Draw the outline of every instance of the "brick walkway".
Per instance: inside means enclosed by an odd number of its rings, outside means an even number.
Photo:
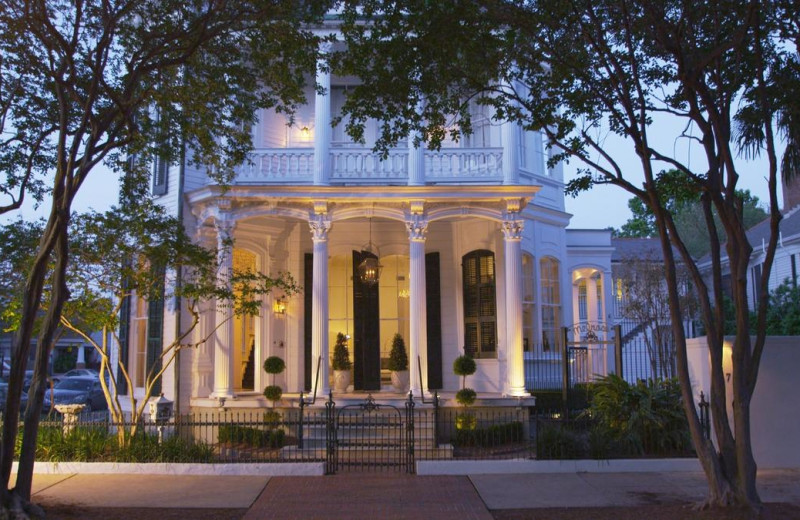
[[[391,519],[462,520],[493,520],[491,515],[468,477],[453,476],[435,477],[360,473],[352,475],[340,475],[324,477],[273,477],[245,516],[243,520],[268,520],[311,519],[350,520],[364,519],[375,520]]]

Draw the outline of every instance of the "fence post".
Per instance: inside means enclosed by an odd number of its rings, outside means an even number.
[[[304,444],[304,433],[303,422],[305,402],[302,390],[300,394],[299,410],[298,431],[297,429],[298,448],[303,450]]]
[[[325,405],[326,409],[326,474],[335,474],[337,469],[336,458],[336,454],[337,434],[335,426],[335,404],[333,400],[332,389],[329,393],[329,398]]]
[[[406,412],[406,441],[407,445],[406,460],[406,473],[414,473],[414,465],[415,449],[414,445],[415,441],[414,434],[414,411],[415,405],[413,397],[413,392],[409,390],[408,399],[405,404]]]
[[[618,324],[614,326],[615,336],[615,341],[614,345],[615,351],[615,369],[616,375],[622,379],[624,378],[623,370],[622,355],[621,327],[622,326]]]
[[[709,406],[709,402],[705,400],[705,395],[701,390],[700,397],[699,407],[700,417],[700,421],[702,429],[706,439],[710,439],[710,425]]]
[[[565,418],[569,416],[569,407],[568,403],[569,395],[570,378],[569,359],[568,336],[568,328],[563,326],[562,331],[563,336],[562,339],[562,413]]]
[[[434,423],[433,427],[434,435],[434,447],[437,448],[439,447],[439,412],[440,398],[438,394],[438,390],[436,390],[434,396]]]

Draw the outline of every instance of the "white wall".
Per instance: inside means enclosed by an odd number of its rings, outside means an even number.
[[[759,468],[800,468],[800,402],[795,398],[797,369],[800,365],[800,336],[770,336],[767,340],[761,362],[758,380],[751,404],[751,426],[754,457]],[[709,359],[704,337],[687,340],[687,348],[690,375],[696,400],[701,390],[708,396],[710,388],[710,378]],[[727,340],[724,352],[723,369],[727,375],[731,371],[730,344]],[[732,421],[732,411],[730,405],[731,388],[726,376],[726,393],[728,397],[728,414]]]

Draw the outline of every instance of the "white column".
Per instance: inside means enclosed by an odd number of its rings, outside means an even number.
[[[312,303],[312,375],[312,392],[319,364],[319,377],[317,395],[327,396],[329,389],[329,360],[328,327],[329,314],[328,299],[328,244],[327,239],[331,224],[330,220],[326,216],[317,215],[309,223],[312,232],[313,248]]]
[[[192,355],[192,376],[191,393],[192,397],[207,398],[212,392],[212,380],[214,369],[212,354],[212,347],[215,335],[213,331],[216,323],[215,299],[210,298],[198,303],[199,321],[193,335],[195,341],[198,345]],[[202,226],[197,230],[196,241],[199,245],[211,250],[215,247],[216,238],[210,226]]]
[[[417,147],[414,141],[420,138],[420,132],[411,132],[408,137],[408,148],[409,152],[408,159],[408,185],[413,186],[418,186],[425,185],[425,144],[421,141]],[[422,104],[421,102],[415,107],[419,114],[422,110]]]
[[[331,161],[330,154],[330,145],[332,137],[331,118],[331,94],[330,90],[331,74],[325,62],[325,58],[330,50],[330,44],[326,43],[320,48],[321,56],[317,63],[316,82],[318,87],[315,98],[314,165],[314,185],[328,185],[330,176]]]
[[[522,334],[522,267],[521,240],[524,221],[515,219],[515,214],[503,221],[502,227],[504,238],[506,329],[506,342],[505,340],[507,371],[506,394],[513,396],[520,396],[527,395],[525,388],[523,347]]]
[[[406,223],[409,236],[410,277],[409,312],[410,325],[409,352],[410,390],[414,396],[420,396],[427,380],[427,313],[426,290],[425,257],[425,242],[428,224],[423,215],[421,205],[415,206],[412,202],[412,213]],[[421,363],[423,374],[421,381],[419,369]]]
[[[512,121],[504,121],[501,126],[501,134],[503,153],[502,163],[503,179],[503,184],[508,185],[519,185],[518,155],[518,135],[519,129],[517,123]],[[503,87],[510,90],[511,86],[504,82]]]
[[[234,398],[234,372],[233,359],[234,337],[233,310],[229,305],[222,305],[217,301],[215,320],[218,327],[215,334],[214,389],[209,397],[216,398]],[[217,243],[219,259],[218,284],[230,287],[230,279],[233,268],[233,254],[232,247],[228,242],[233,235],[235,222],[224,214],[217,217],[215,224],[217,231]]]

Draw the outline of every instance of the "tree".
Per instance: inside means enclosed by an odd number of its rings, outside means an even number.
[[[3,143],[0,164],[4,177],[0,213],[16,209],[28,192],[36,198],[48,194],[51,208],[27,276],[20,311],[20,325],[13,341],[14,360],[26,360],[51,260],[53,264],[51,300],[43,317],[25,425],[17,478],[13,493],[8,489],[19,418],[19,406],[25,363],[12,363],[0,456],[1,497],[4,507],[23,515],[30,498],[35,441],[44,391],[48,351],[67,297],[66,272],[69,261],[68,229],[73,199],[98,165],[103,162],[124,173],[123,200],[139,200],[147,195],[149,168],[156,156],[166,161],[187,158],[208,168],[209,174],[221,184],[229,180],[251,145],[249,129],[258,108],[276,106],[290,112],[302,99],[304,80],[315,70],[318,40],[305,26],[322,17],[331,2],[272,2],[264,0],[233,2],[114,0],[44,1],[8,0],[0,11],[0,117]]]
[[[766,245],[762,288],[772,268],[780,218],[777,198],[779,137],[774,124],[786,120],[795,131],[798,118],[792,118],[800,90],[800,69],[797,52],[800,16],[792,1],[704,2],[605,0],[540,0],[535,2],[373,1],[345,3],[343,14],[346,49],[333,62],[338,71],[358,75],[362,80],[344,104],[350,133],[358,138],[368,118],[384,121],[377,146],[383,149],[409,135],[436,148],[447,134],[463,134],[471,131],[470,104],[492,107],[495,120],[517,122],[526,130],[543,132],[555,160],[580,160],[582,167],[566,189],[572,195],[602,183],[618,186],[637,198],[651,211],[664,258],[664,272],[684,407],[695,447],[709,482],[708,504],[760,507],[750,435],[750,405],[764,343],[767,294],[765,289],[758,296],[756,328],[750,328],[746,273],[753,246],[748,242],[738,181],[743,172],[741,150],[767,158],[766,171],[752,172],[767,180],[771,237]],[[689,377],[677,270],[680,258],[698,292],[699,314],[706,328],[711,367],[710,403],[716,440],[705,440],[694,405]],[[711,273],[707,278],[695,262],[663,196],[678,189],[700,199],[703,226],[708,230]],[[723,329],[723,254],[732,275],[737,328],[732,348],[732,422],[728,419],[722,363]],[[623,168],[605,139],[611,134],[625,141],[638,160],[639,171]],[[702,150],[704,161],[690,165],[673,156],[674,139],[689,140]],[[800,144],[797,139],[785,139],[792,152]],[[670,136],[671,121],[678,130]]]
[[[622,316],[630,319],[639,326],[635,330],[640,330],[647,349],[653,377],[657,379],[672,379],[677,377],[675,351],[670,324],[669,304],[664,298],[665,289],[663,271],[663,263],[659,257],[651,253],[644,256],[636,256],[622,257],[615,270],[614,277],[621,281],[623,294],[621,309]],[[676,270],[680,286],[682,316],[689,321],[694,318],[695,301],[687,271],[682,265],[677,265]]]
[[[681,198],[681,194],[667,194],[663,204],[671,213],[677,229],[691,255],[697,259],[709,253],[709,236],[707,227],[696,225],[704,221],[702,203],[697,196],[692,193],[691,198]],[[652,238],[658,235],[653,214],[641,200],[634,197],[627,202],[633,216],[617,231],[613,235],[624,238]],[[759,199],[747,190],[739,190],[737,194],[742,199],[742,218],[746,228],[750,228],[768,217],[767,213],[761,208]],[[712,208],[719,240],[724,241],[724,233],[718,216]]]

